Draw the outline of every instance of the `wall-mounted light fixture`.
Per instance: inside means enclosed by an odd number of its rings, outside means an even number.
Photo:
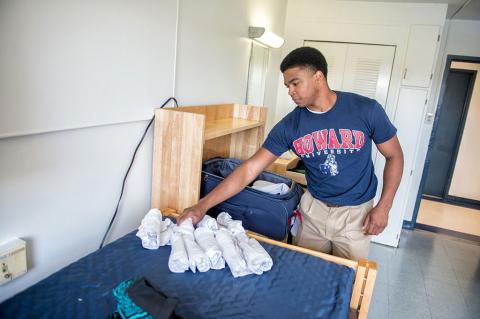
[[[250,25],[248,35],[249,33],[249,38],[250,38],[262,44],[272,48],[280,48],[284,43],[284,39],[274,33],[267,30],[263,27],[251,27]]]

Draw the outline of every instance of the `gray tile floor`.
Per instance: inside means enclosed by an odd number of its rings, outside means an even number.
[[[417,230],[412,231],[402,230],[400,245],[397,249],[377,244],[372,244],[369,257],[378,263],[378,274],[368,318],[373,319],[407,319],[424,318],[441,319],[445,318],[460,319],[480,319],[480,244]]]

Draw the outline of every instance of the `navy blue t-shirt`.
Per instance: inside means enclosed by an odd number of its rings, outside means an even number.
[[[267,150],[278,156],[291,148],[303,161],[306,169],[305,173],[309,191],[315,198],[329,203],[341,205],[357,205],[367,202],[376,195],[377,182],[371,157],[373,140],[376,145],[387,141],[396,135],[396,130],[379,103],[372,99],[352,93],[342,92],[337,92],[337,99],[335,105],[326,113],[315,113],[304,107],[297,107],[287,115],[272,129],[263,145]]]

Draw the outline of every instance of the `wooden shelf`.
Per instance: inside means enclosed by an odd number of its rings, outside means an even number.
[[[263,122],[243,119],[237,118],[226,118],[228,119],[223,119],[208,121],[205,124],[205,135],[204,140],[210,140],[219,137],[243,131],[249,129],[257,127],[263,126]]]
[[[296,154],[291,151],[290,152],[290,153],[292,157],[289,159],[279,158],[267,169],[273,172],[281,175],[285,175],[287,170],[291,169],[297,166],[297,165],[300,160],[300,158],[296,156]]]
[[[267,109],[263,107],[235,104],[220,104],[216,105],[191,106],[175,108],[155,109],[154,139],[152,167],[152,207],[162,209],[169,207],[180,211],[197,203],[200,197],[200,188],[202,161],[218,156],[225,157],[231,157],[245,160],[252,156],[262,145],[264,134],[264,128]]]
[[[292,171],[286,171],[285,175],[299,184],[307,186],[307,182],[304,174]]]

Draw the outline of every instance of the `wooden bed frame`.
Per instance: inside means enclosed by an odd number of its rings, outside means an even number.
[[[219,105],[190,106],[171,109],[155,109],[154,140],[152,166],[152,196],[151,207],[160,209],[163,214],[175,217],[180,212],[198,202],[200,195],[200,185],[202,161],[215,156],[232,157],[244,160],[250,157],[262,146],[267,108],[261,107],[237,104],[223,104]],[[363,319],[367,318],[377,272],[377,266],[375,262],[363,259],[356,261],[341,258],[267,238],[249,231],[248,235],[260,241],[310,255],[353,268],[356,273],[350,304],[350,319],[354,318]],[[289,160],[282,164],[287,165],[293,161]]]

